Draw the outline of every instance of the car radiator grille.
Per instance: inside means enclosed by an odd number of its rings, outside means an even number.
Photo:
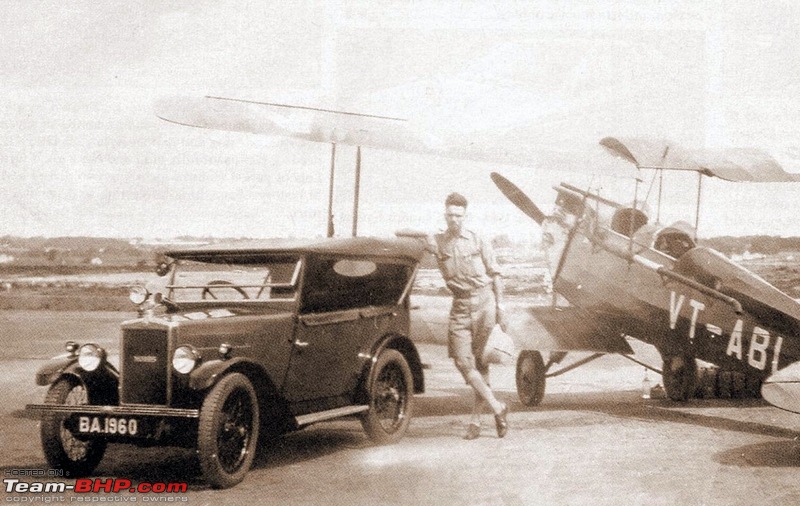
[[[122,403],[166,405],[168,400],[169,369],[168,364],[168,335],[165,329],[128,329],[123,331],[122,345],[120,397]]]

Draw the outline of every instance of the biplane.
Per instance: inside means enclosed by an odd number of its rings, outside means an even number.
[[[547,379],[565,373],[608,353],[620,354],[663,375],[665,390],[672,400],[687,400],[699,386],[697,358],[715,365],[712,375],[704,368],[703,382],[720,396],[757,395],[763,380],[765,398],[773,400],[768,391],[777,383],[766,379],[800,359],[800,304],[759,277],[712,249],[697,244],[697,229],[704,176],[744,182],[792,182],[798,180],[764,152],[748,149],[688,150],[668,141],[609,137],[601,141],[606,165],[627,165],[635,185],[632,203],[620,203],[592,190],[563,183],[555,188],[557,195],[553,213],[545,214],[515,185],[496,172],[490,177],[505,196],[542,228],[543,243],[555,293],[552,305],[532,308],[512,318],[510,331],[521,350],[516,365],[517,393],[525,405],[536,405],[543,399]],[[540,168],[549,158],[532,144],[486,145],[468,140],[446,143],[420,132],[408,119],[273,103],[207,96],[163,98],[156,105],[156,114],[166,121],[196,127],[290,137],[332,144],[331,181],[337,143],[358,146],[355,198],[357,199],[361,146]],[[659,202],[664,171],[691,171],[698,175],[695,225],[682,221],[664,225],[638,197],[639,184],[646,173],[659,178]],[[637,361],[627,340],[629,336],[655,346],[664,361],[661,369]],[[358,201],[354,203],[353,232],[356,236]],[[575,351],[590,355],[568,361],[567,356]]]
[[[674,400],[688,400],[700,386],[713,396],[732,397],[757,395],[762,381],[800,358],[800,304],[764,280],[712,249],[697,244],[698,202],[694,226],[684,221],[663,225],[635,195],[632,203],[626,205],[564,183],[555,188],[557,196],[553,214],[545,215],[521,190],[498,173],[492,173],[492,180],[509,199],[542,227],[544,247],[555,291],[569,303],[531,308],[529,316],[516,321],[512,334],[529,336],[517,362],[517,390],[524,403],[535,406],[543,398],[546,378],[555,376],[608,353],[617,353],[636,361],[626,337],[632,337],[656,347],[664,362],[661,370],[642,364],[662,374],[667,395]],[[652,170],[656,177],[669,170],[693,171],[698,174],[697,198],[699,203],[703,177],[716,177],[732,181],[765,182],[794,182],[797,177],[784,171],[770,156],[754,150],[690,151],[665,141],[608,137],[600,142],[610,153],[633,164],[640,171]],[[594,352],[588,358],[557,368],[573,350]],[[698,383],[697,358],[718,366],[702,371],[709,377]],[[541,350],[550,351],[547,363],[542,359]]]

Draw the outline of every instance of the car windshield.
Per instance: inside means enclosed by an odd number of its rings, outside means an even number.
[[[295,298],[300,265],[299,259],[241,259],[229,258],[222,261],[215,259],[211,261],[204,261],[181,259],[176,262],[171,282],[166,288],[167,297],[175,303],[219,301],[267,301],[275,299],[290,300]]]

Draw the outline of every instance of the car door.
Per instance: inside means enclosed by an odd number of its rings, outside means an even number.
[[[295,333],[292,354],[285,384],[284,397],[291,402],[297,402],[336,396],[352,391],[355,387],[363,365],[368,357],[359,354],[370,339],[368,326],[372,321],[365,321],[358,308],[301,315]]]
[[[355,387],[364,364],[370,358],[366,355],[372,342],[379,337],[372,318],[364,318],[363,313],[381,290],[377,263],[361,258],[345,258],[330,256],[313,256],[308,258],[302,288],[300,309],[289,367],[284,385],[284,397],[291,402],[297,402],[336,396],[352,391]]]

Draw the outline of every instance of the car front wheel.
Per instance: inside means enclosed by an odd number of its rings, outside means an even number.
[[[41,439],[44,455],[51,468],[63,470],[66,477],[76,477],[87,476],[92,472],[102,459],[106,448],[106,441],[101,439],[85,440],[78,439],[65,426],[64,421],[67,415],[60,413],[47,413],[42,420],[40,430]],[[47,393],[44,403],[56,405],[82,405],[89,404],[87,389],[78,379],[65,377],[52,384]]]
[[[255,391],[247,377],[239,373],[233,373],[222,378],[212,389],[206,397],[201,408],[198,433],[198,456],[205,480],[214,488],[229,488],[241,482],[251,466],[254,458],[258,435],[259,421],[258,403]]]
[[[380,353],[374,366],[372,379],[368,387],[369,409],[361,417],[362,425],[367,435],[373,442],[381,444],[393,443],[402,438],[408,427],[412,416],[413,398],[413,380],[411,370],[404,356],[396,350],[385,350]]]

